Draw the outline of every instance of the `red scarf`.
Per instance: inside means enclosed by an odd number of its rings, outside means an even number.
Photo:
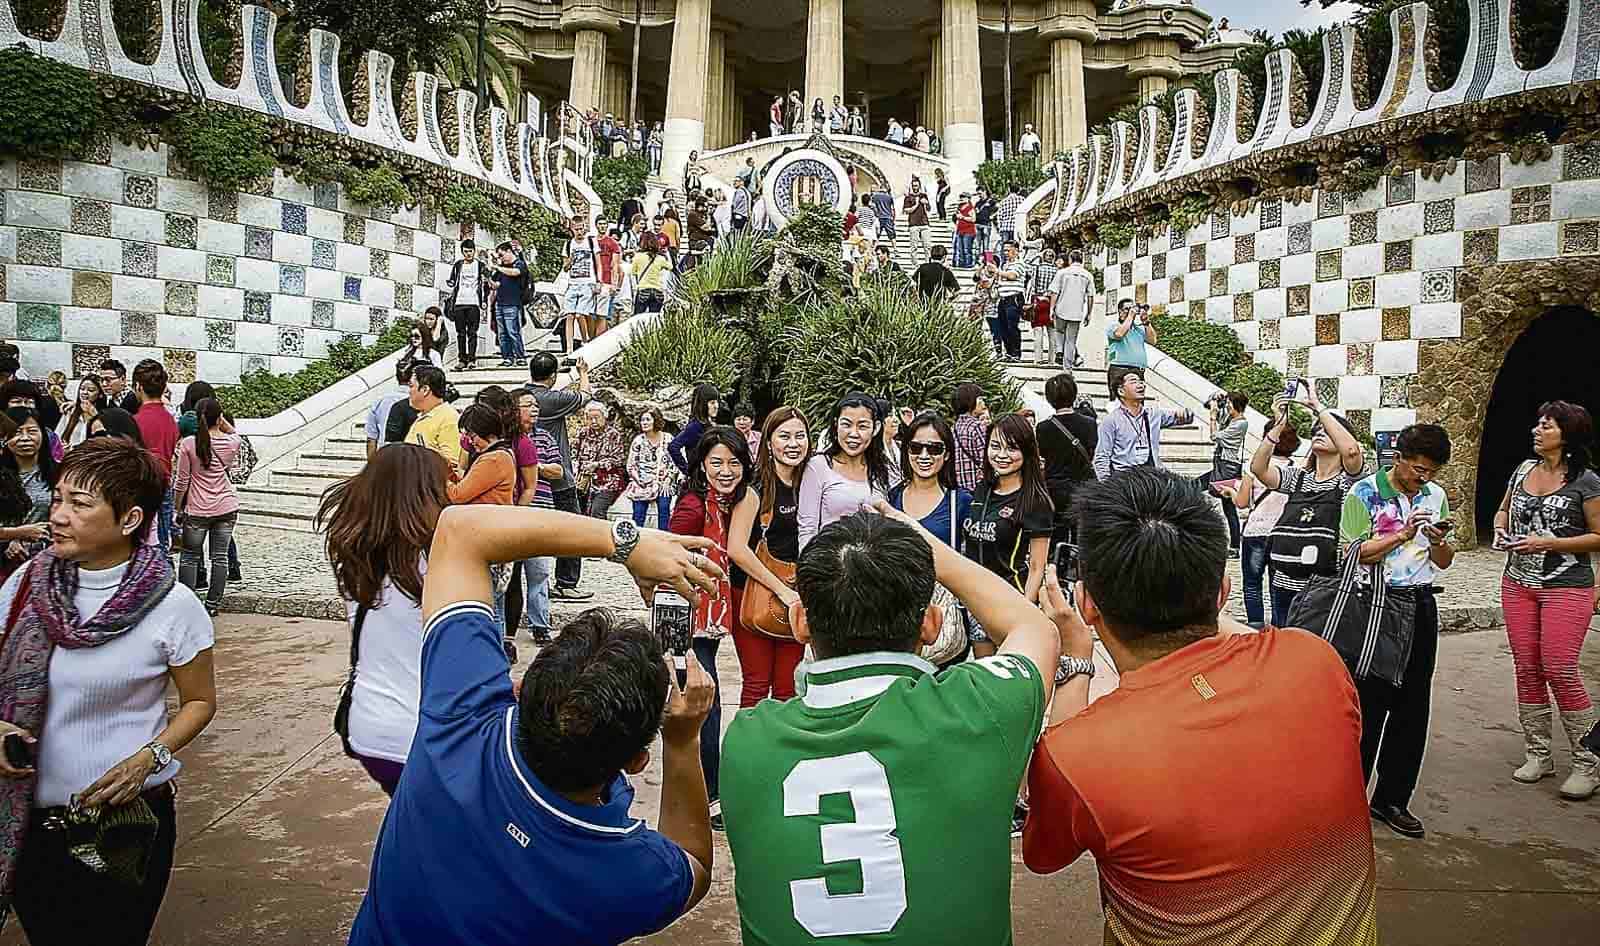
[[[717,580],[715,594],[699,594],[695,608],[695,630],[697,636],[719,639],[731,632],[733,626],[732,589],[729,577],[730,563],[727,551],[727,524],[716,489],[708,488],[704,500],[704,516],[701,535],[712,539],[714,544],[702,553],[723,571],[723,577]]]

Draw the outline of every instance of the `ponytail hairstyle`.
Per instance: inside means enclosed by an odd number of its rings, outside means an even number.
[[[481,405],[493,411],[499,416],[502,429],[501,437],[511,449],[517,476],[517,493],[520,497],[522,465],[516,458],[516,442],[518,437],[522,435],[522,426],[519,399],[515,397],[498,385],[488,385],[475,396],[475,405]]]
[[[210,428],[216,425],[222,417],[222,409],[220,403],[213,397],[207,397],[200,400],[195,406],[197,423],[194,437],[196,454],[202,468],[210,467],[215,457],[211,440]]]
[[[989,426],[986,438],[998,433],[1004,441],[1022,452],[1020,500],[1018,510],[1019,521],[1041,509],[1053,514],[1054,506],[1046,488],[1034,426],[1020,414],[1012,413],[997,417]],[[999,478],[986,455],[984,465],[985,483],[992,489],[998,485]]]

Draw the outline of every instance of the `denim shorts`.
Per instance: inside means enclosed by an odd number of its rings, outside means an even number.
[[[563,295],[562,314],[594,315],[597,309],[596,282],[584,280],[570,282]]]

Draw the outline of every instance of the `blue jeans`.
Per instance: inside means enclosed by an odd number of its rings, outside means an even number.
[[[671,496],[661,496],[653,501],[657,508],[657,529],[666,530],[670,519],[671,507]],[[653,502],[649,500],[633,500],[633,520],[635,524],[641,527],[645,525],[649,508]]]
[[[975,237],[971,234],[957,234],[955,238],[955,248],[956,266],[962,268],[972,268],[974,264],[974,245]]]
[[[550,599],[550,580],[555,568],[555,558],[547,556],[529,558],[521,562],[526,596],[526,614],[529,625],[536,631],[551,629]]]
[[[1022,316],[1023,296],[1015,294],[1000,297],[998,308],[998,327],[1005,352],[1008,357],[1014,360],[1020,359],[1022,343],[1019,323]],[[995,330],[991,323],[991,331]]]
[[[520,360],[526,357],[520,326],[521,312],[520,307],[495,305],[494,310],[494,321],[499,349],[502,359],[509,360]]]
[[[1267,591],[1265,583],[1268,556],[1269,536],[1244,536],[1241,541],[1241,566],[1243,574],[1243,595],[1248,623],[1258,628],[1265,620],[1265,596]]]
[[[164,554],[170,555],[173,549],[174,529],[174,514],[175,495],[170,486],[165,493],[158,518],[158,538]]]
[[[1273,617],[1272,622],[1274,626],[1282,627],[1286,625],[1293,604],[1299,593],[1272,588],[1271,593],[1271,609]]]
[[[701,761],[706,783],[709,801],[716,801],[720,796],[720,726],[721,714],[720,691],[716,668],[716,656],[721,639],[693,638],[691,645],[694,657],[699,660],[717,688],[710,711],[702,725],[701,738]]]

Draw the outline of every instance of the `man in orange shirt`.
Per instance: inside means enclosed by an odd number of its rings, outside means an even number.
[[[1087,707],[1086,687],[1058,688],[1051,723],[1035,749],[1029,772],[1030,811],[1023,834],[1023,860],[1035,873],[1055,872],[1090,851],[1099,869],[1108,944],[1228,942],[1248,946],[1376,944],[1374,853],[1360,759],[1361,720],[1357,693],[1338,655],[1323,639],[1302,630],[1270,628],[1258,634],[1219,614],[1227,601],[1227,532],[1204,495],[1168,471],[1137,467],[1081,489],[1076,498],[1082,579],[1075,588],[1083,620],[1095,628],[1120,672],[1120,688]],[[1071,610],[1052,581],[1047,589],[1047,610],[1059,623]]]

